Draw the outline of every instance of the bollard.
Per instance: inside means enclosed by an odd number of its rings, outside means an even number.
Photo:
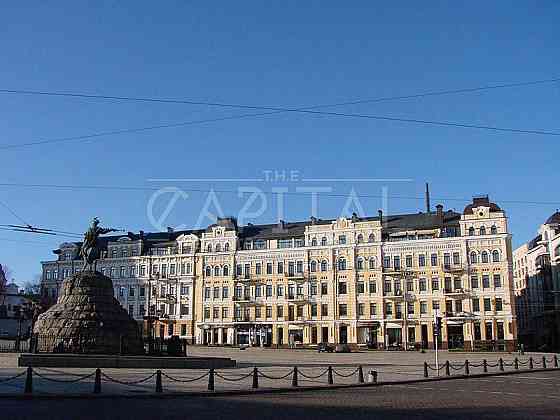
[[[25,383],[24,393],[27,394],[31,394],[32,392],[32,388],[33,388],[32,384],[33,378],[32,380],[33,372],[31,367],[28,367],[27,369],[27,373]]]
[[[161,370],[157,370],[156,373],[156,393],[162,393],[163,389],[162,388],[162,375]]]
[[[208,386],[208,390],[210,391],[214,391],[215,386],[214,385],[214,368],[211,368],[209,372]]]
[[[483,371],[484,373],[488,373],[488,369],[487,360],[485,359],[483,359]]]
[[[333,385],[334,384],[333,377],[333,371],[332,366],[329,366],[328,369],[328,383],[329,385]]]
[[[95,372],[94,390],[94,394],[98,394],[101,393],[101,372],[100,368],[97,368]]]
[[[546,369],[547,367],[546,362],[546,358],[544,355],[542,358],[542,365],[543,369]]]
[[[293,387],[297,387],[298,385],[298,371],[297,366],[295,366],[293,371],[292,384]]]
[[[378,381],[378,375],[377,371],[373,371],[373,379],[374,383],[376,383],[377,385]]]
[[[504,367],[503,360],[502,358],[499,358],[499,369],[500,371],[504,371]]]
[[[558,359],[557,355],[554,355],[554,367],[556,368],[560,367],[558,365]]]
[[[529,369],[533,369],[534,365],[533,367],[533,359],[531,356],[529,359]]]
[[[364,379],[363,370],[361,365],[359,365],[358,368],[358,383],[364,383]]]
[[[424,362],[424,377],[427,378],[428,378],[428,363],[426,362]]]
[[[252,387],[253,389],[257,389],[258,387],[258,371],[257,367],[254,367],[253,372],[253,380]]]
[[[450,362],[448,361],[446,361],[445,366],[445,372],[446,376],[450,376]]]
[[[519,368],[519,361],[517,357],[516,357],[514,361],[514,366],[515,370],[518,370]]]
[[[467,359],[465,362],[465,375],[469,375],[470,373],[469,366],[469,362]]]

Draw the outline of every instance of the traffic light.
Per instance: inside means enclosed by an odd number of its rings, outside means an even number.
[[[440,316],[435,316],[434,319],[435,323],[434,324],[434,335],[439,336],[441,331],[442,323],[442,317]]]

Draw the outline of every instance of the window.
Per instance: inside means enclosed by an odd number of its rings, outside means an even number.
[[[317,307],[318,309],[317,304],[312,304],[311,307],[311,316],[313,317],[317,317],[317,311],[318,313]]]
[[[217,245],[216,243],[215,252],[221,252],[221,246],[219,243]]]
[[[284,294],[283,289],[283,285],[279,284],[278,284],[276,288],[276,291],[277,297],[282,297]]]
[[[145,297],[146,290],[145,286],[141,286],[139,289],[139,296],[141,297]]]
[[[266,297],[272,297],[273,292],[273,288],[271,284],[267,284],[266,287]]]
[[[407,314],[414,314],[414,303],[410,302],[407,302],[406,306]]]
[[[407,255],[405,259],[405,264],[408,268],[412,267],[413,263],[413,259],[412,255]]]
[[[283,249],[284,248],[291,248],[293,243],[292,239],[279,239],[277,243],[278,247],[279,248]]]
[[[426,264],[426,258],[424,254],[422,254],[418,256],[418,264],[420,267],[424,267]]]
[[[129,295],[130,297],[134,297],[135,295],[135,290],[136,290],[135,286],[130,286],[129,289]]]
[[[262,264],[260,263],[256,263],[255,266],[255,273],[256,275],[260,275],[262,271]]]
[[[220,276],[220,268],[221,267],[218,266],[214,267],[214,276]]]
[[[420,303],[420,313],[423,315],[427,314],[427,302],[423,301],[421,302]]]
[[[340,258],[338,261],[338,270],[346,270],[346,260],[344,258]]]
[[[303,261],[297,261],[296,264],[296,272],[299,273],[303,273]]]
[[[360,294],[364,294],[365,292],[365,283],[363,282],[358,282],[357,287],[357,293]]]
[[[248,278],[250,276],[251,270],[250,264],[245,264],[244,267],[244,272],[245,278]]]
[[[444,280],[444,288],[446,293],[450,293],[452,290],[452,278],[450,277],[445,277]]]
[[[277,265],[277,273],[279,274],[283,274],[284,272],[284,266],[283,262],[278,262]]]
[[[391,260],[390,256],[384,256],[383,261],[383,267],[386,268],[390,268],[391,266]]]
[[[493,279],[494,287],[497,288],[501,288],[502,286],[501,275],[499,274],[495,274],[493,275]]]
[[[321,263],[321,271],[323,272],[327,271],[328,267],[327,261],[325,260],[324,259]]]
[[[339,235],[338,240],[338,244],[343,245],[347,244],[346,243],[346,236],[344,235]]]
[[[120,276],[121,278],[125,278],[126,276],[126,267],[122,266],[120,268]]]
[[[328,304],[322,304],[321,307],[321,316],[328,316]]]
[[[273,274],[273,264],[271,263],[267,263],[266,267],[266,271],[267,275],[269,275]]]
[[[227,265],[226,264],[223,268],[223,276],[229,276],[229,266]]]
[[[218,287],[214,287],[213,292],[213,298],[215,299],[219,299],[220,295],[220,288]]]
[[[316,296],[318,291],[317,283],[314,282],[310,284],[310,295],[312,296]]]
[[[291,262],[288,262],[288,276],[294,276],[295,274],[295,266],[293,261],[289,261]]]
[[[413,280],[407,280],[406,283],[406,288],[407,292],[413,292],[414,290],[414,284]]]
[[[130,304],[128,310],[130,316],[134,316],[134,305],[132,304]]]
[[[493,252],[492,250],[492,262],[500,262],[500,254],[498,250],[494,250]]]
[[[317,246],[317,239],[315,238],[314,237],[311,241],[311,246]]]
[[[207,252],[212,252],[212,246],[213,245],[209,244],[207,246]]]
[[[481,236],[486,235],[486,230],[485,226],[481,226],[479,229],[479,235]]]
[[[375,269],[376,265],[376,261],[373,257],[369,259],[369,269]]]
[[[312,272],[316,272],[317,270],[317,262],[315,261],[311,261],[310,266],[310,271]]]
[[[211,292],[210,287],[205,287],[204,292],[204,296],[205,300],[211,299],[210,298]]]
[[[277,305],[277,317],[279,318],[283,318],[283,306],[279,305],[278,307]]]
[[[215,319],[219,319],[220,313],[219,309],[221,308],[218,307],[214,307],[213,310],[213,318]]]
[[[267,306],[266,309],[266,318],[272,318],[272,306]]]
[[[338,287],[338,294],[347,294],[347,286],[346,282],[339,282]]]
[[[205,270],[205,275],[208,277],[210,277],[212,273],[211,267],[209,266],[207,266]]]
[[[495,301],[495,310],[498,311],[502,311],[503,309],[503,303],[502,298],[496,298]]]
[[[364,316],[365,314],[365,304],[363,303],[359,303],[358,306],[358,316]]]
[[[458,252],[454,252],[453,255],[453,264],[455,265],[459,265],[460,263],[460,253]]]
[[[454,280],[454,289],[457,290],[461,289],[462,287],[462,282],[460,277],[455,277]]]
[[[484,289],[490,288],[490,282],[489,275],[483,275],[482,278],[482,284]]]
[[[377,304],[375,303],[370,303],[370,316],[374,316],[377,315]]]
[[[435,278],[432,278],[432,290],[435,291],[439,290],[439,279],[437,277],[433,277]]]
[[[125,295],[125,288],[121,286],[119,289],[119,295],[120,297],[124,297]]]
[[[256,286],[255,287],[255,297],[262,297],[262,290],[263,286],[259,285],[258,285]]]
[[[230,247],[229,243],[225,243],[224,246],[224,251],[227,252],[228,252]]]
[[[371,294],[375,294],[376,292],[376,282],[374,281],[370,281],[369,284],[369,293]]]
[[[445,253],[444,256],[444,266],[449,267],[451,265],[451,261],[450,256],[448,253]]]
[[[487,251],[483,251],[481,254],[481,262],[484,263],[489,263],[489,255]]]
[[[328,293],[328,284],[326,283],[321,283],[321,295],[327,295]]]
[[[368,242],[370,242],[371,243],[375,241],[375,235],[372,233],[371,233],[368,238]]]
[[[357,237],[357,243],[363,243],[363,235],[361,234],[360,233]]]
[[[324,236],[321,240],[321,246],[326,246],[327,244],[327,238],[325,237]]]
[[[480,302],[478,298],[473,298],[472,301],[472,308],[473,312],[480,312]]]
[[[211,308],[207,307],[205,308],[204,309],[204,318],[206,319],[210,319],[210,309]]]
[[[255,310],[255,318],[261,318],[261,307],[256,307]]]
[[[391,317],[393,312],[392,303],[386,303],[385,306],[385,312],[388,317]]]
[[[300,247],[304,247],[305,245],[305,240],[302,238],[297,238],[293,241],[295,242],[295,246],[296,248]]]
[[[362,258],[358,258],[356,265],[357,269],[359,270],[363,270],[364,268],[364,262]]]
[[[339,304],[339,316],[344,317],[348,316],[347,307],[347,305],[345,304]]]
[[[392,284],[390,280],[386,279],[384,282],[384,292],[391,292],[392,288]]]
[[[478,262],[477,253],[474,251],[473,250],[470,254],[470,263],[473,264],[477,263]]]
[[[400,270],[401,266],[400,261],[400,256],[394,256],[393,261],[395,271],[396,270]]]
[[[427,288],[426,279],[420,279],[419,282],[419,288],[420,292],[426,292],[427,290]]]
[[[491,228],[491,234],[497,234],[497,228],[494,224]]]
[[[262,239],[259,239],[254,241],[254,249],[266,249],[266,241]]]
[[[456,300],[455,303],[455,311],[459,313],[462,312],[462,300]]]
[[[431,254],[431,266],[437,266],[438,264],[438,258],[437,254]]]
[[[475,231],[474,227],[470,227],[468,232],[469,236],[473,236],[475,235]]]

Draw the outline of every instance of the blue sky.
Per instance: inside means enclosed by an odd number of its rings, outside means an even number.
[[[152,2],[37,2],[4,4],[0,16],[0,89],[64,91],[112,95],[173,98],[254,105],[296,107],[559,77],[560,5],[556,2],[436,2],[346,3],[330,1],[214,2],[169,1],[156,5]],[[287,113],[96,138],[91,141],[55,143],[2,151],[1,183],[165,187],[238,191],[238,187],[287,188],[291,193],[301,186],[328,186],[337,197],[319,197],[318,216],[327,218],[340,215],[351,187],[360,195],[377,196],[359,199],[366,213],[376,215],[384,185],[392,196],[422,196],[425,181],[430,182],[433,197],[467,199],[442,201],[446,208],[462,209],[472,195],[486,192],[508,212],[515,245],[531,238],[537,227],[560,205],[501,204],[510,200],[558,202],[558,137],[527,135],[348,118]],[[0,94],[0,146],[106,131],[236,115],[247,111],[203,106],[125,102]],[[332,111],[521,128],[559,131],[560,84],[555,84],[331,108]],[[70,190],[0,186],[0,199],[31,224],[82,233],[93,215],[101,218],[104,224],[133,231],[154,229],[146,212],[153,191]],[[20,284],[40,271],[39,261],[51,258],[51,250],[65,238],[50,238],[0,231],[0,262],[11,267]],[[298,178],[408,178],[408,182],[209,182],[151,183],[152,178],[262,178],[264,170],[298,171]],[[189,199],[179,199],[161,224],[194,226],[207,197],[203,193],[189,192]],[[311,213],[309,196],[286,196],[283,215],[287,220],[306,219]],[[225,214],[237,214],[246,201],[235,194],[216,193]],[[389,199],[387,208],[391,213],[419,211],[424,205],[418,200]],[[269,195],[266,211],[252,222],[274,222],[279,211]],[[172,195],[154,198],[154,213],[158,219]],[[19,222],[8,210],[0,207],[0,224]]]

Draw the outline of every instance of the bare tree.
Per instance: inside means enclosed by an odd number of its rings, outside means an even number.
[[[40,274],[36,274],[33,278],[33,280],[25,281],[23,285],[24,289],[24,293],[28,295],[36,296],[40,294],[41,286],[41,281],[42,277]]]

